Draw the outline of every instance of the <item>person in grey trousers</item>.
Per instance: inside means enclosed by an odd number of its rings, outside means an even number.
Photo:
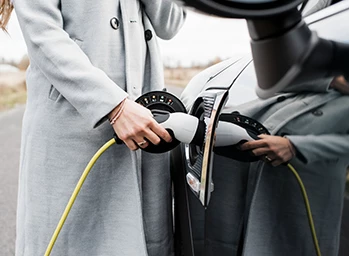
[[[17,222],[16,256],[43,255],[68,200],[85,167],[96,151],[116,133],[125,144],[114,145],[106,151],[96,163],[81,190],[54,247],[51,255],[132,256],[165,256],[174,254],[171,208],[171,186],[168,154],[150,155],[137,149],[147,147],[150,142],[157,144],[162,140],[171,141],[171,136],[153,118],[150,111],[133,101],[142,94],[152,90],[160,90],[164,88],[163,68],[156,38],[171,39],[179,31],[185,19],[185,11],[170,0],[120,0],[106,1],[84,0],[15,0],[13,4],[27,45],[30,62],[26,77],[28,94],[23,123],[20,163]],[[5,0],[6,9],[12,5]]]

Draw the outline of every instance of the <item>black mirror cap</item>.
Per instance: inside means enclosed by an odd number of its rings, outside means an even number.
[[[182,3],[185,5],[193,7],[200,11],[205,13],[223,17],[232,18],[259,19],[282,14],[296,8],[305,0],[248,0],[187,0],[176,1]]]

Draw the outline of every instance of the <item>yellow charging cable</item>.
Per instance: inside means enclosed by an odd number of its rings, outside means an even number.
[[[47,248],[44,255],[49,256],[51,252],[59,234],[72,207],[79,192],[91,169],[100,156],[112,145],[116,143],[115,138],[111,139],[100,148],[95,154],[90,161],[86,167],[75,188],[64,211],[51,239]]]
[[[72,207],[82,186],[86,179],[89,173],[93,166],[101,155],[112,145],[116,143],[115,139],[113,138],[103,145],[95,154],[90,161],[86,167],[75,188],[56,228],[48,245],[44,255],[49,256],[51,252],[61,230]],[[287,164],[287,166],[292,172],[296,178],[300,186],[303,197],[305,204],[308,217],[309,224],[310,226],[314,244],[316,250],[317,256],[321,256],[320,248],[319,246],[312,215],[308,197],[303,183],[300,177],[295,169],[291,164]]]
[[[296,178],[301,189],[308,217],[309,224],[311,231],[313,239],[313,241],[317,256],[321,256],[321,253],[319,245],[318,240],[315,229],[315,226],[313,221],[312,214],[310,206],[308,197],[306,191],[305,187],[299,175],[295,169],[292,165],[288,163],[287,166],[292,172]]]

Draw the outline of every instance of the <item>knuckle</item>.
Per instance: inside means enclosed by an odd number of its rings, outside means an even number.
[[[123,133],[124,134],[120,134],[118,137],[122,140],[124,141],[128,139],[128,138],[127,134]]]
[[[131,130],[132,136],[136,136],[134,135],[138,134],[143,130],[141,126],[136,126],[138,127],[135,127]]]
[[[146,119],[144,125],[146,127],[148,127],[155,123],[157,124],[153,119],[149,118],[150,119]]]
[[[266,139],[265,143],[269,148],[273,147],[273,143],[271,141],[267,140]]]
[[[135,133],[135,129],[130,129],[126,131],[124,131],[123,136],[124,139],[123,140],[131,139],[134,135]]]
[[[147,126],[148,127],[150,126],[146,123],[148,122],[145,122],[141,124],[134,129],[136,133],[137,132],[138,133],[143,132],[147,130]]]

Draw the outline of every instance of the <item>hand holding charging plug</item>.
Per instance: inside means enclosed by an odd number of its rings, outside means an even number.
[[[330,85],[330,87],[338,91],[343,94],[348,95],[349,95],[349,85],[348,81],[343,77],[345,76],[338,76],[333,79]]]
[[[152,110],[153,118],[164,128],[169,132],[172,137],[172,141],[169,143],[163,140],[161,140],[159,144],[155,145],[150,143],[146,148],[142,148],[144,151],[152,153],[162,153],[167,152],[173,149],[181,143],[179,142],[188,143],[186,144],[192,143],[201,146],[204,142],[205,135],[205,131],[206,127],[204,122],[195,117],[185,113],[181,112],[170,113],[166,111],[160,110]]]
[[[216,129],[216,137],[215,146],[217,147],[221,147],[233,145],[237,145],[241,143],[246,141],[257,140],[259,139],[258,134],[236,124],[224,121],[220,121]]]
[[[159,144],[162,139],[167,142],[171,142],[172,140],[171,136],[166,130],[166,129],[159,125],[154,118],[150,110],[131,100],[125,99],[124,105],[121,110],[117,107],[110,113],[109,117],[112,118],[118,110],[122,111],[112,126],[115,132],[120,139],[132,150],[137,150],[139,147],[144,148],[148,146],[150,142],[155,145]]]
[[[249,117],[242,115],[237,112],[230,113],[225,113],[221,114],[219,122],[216,129],[215,143],[214,152],[219,155],[223,156],[240,161],[245,162],[251,162],[258,161],[261,159],[254,155],[251,150],[242,151],[240,148],[240,145],[248,141],[252,141],[260,139],[258,135],[263,134],[269,134],[268,130],[259,122]]]
[[[285,163],[292,159],[296,155],[296,151],[293,145],[289,139],[284,137],[261,134],[261,135],[257,136],[261,139],[253,141],[249,141],[245,143],[240,146],[241,150],[252,150],[252,153],[256,156],[260,156],[262,160],[272,164],[273,166],[277,166],[281,164]]]
[[[154,112],[154,117],[157,122],[163,127],[168,130],[173,134],[174,138],[183,143],[193,143],[196,145],[202,145],[204,141],[205,132],[206,126],[204,122],[199,120],[197,117],[184,113],[179,112],[173,113],[160,113]]]

